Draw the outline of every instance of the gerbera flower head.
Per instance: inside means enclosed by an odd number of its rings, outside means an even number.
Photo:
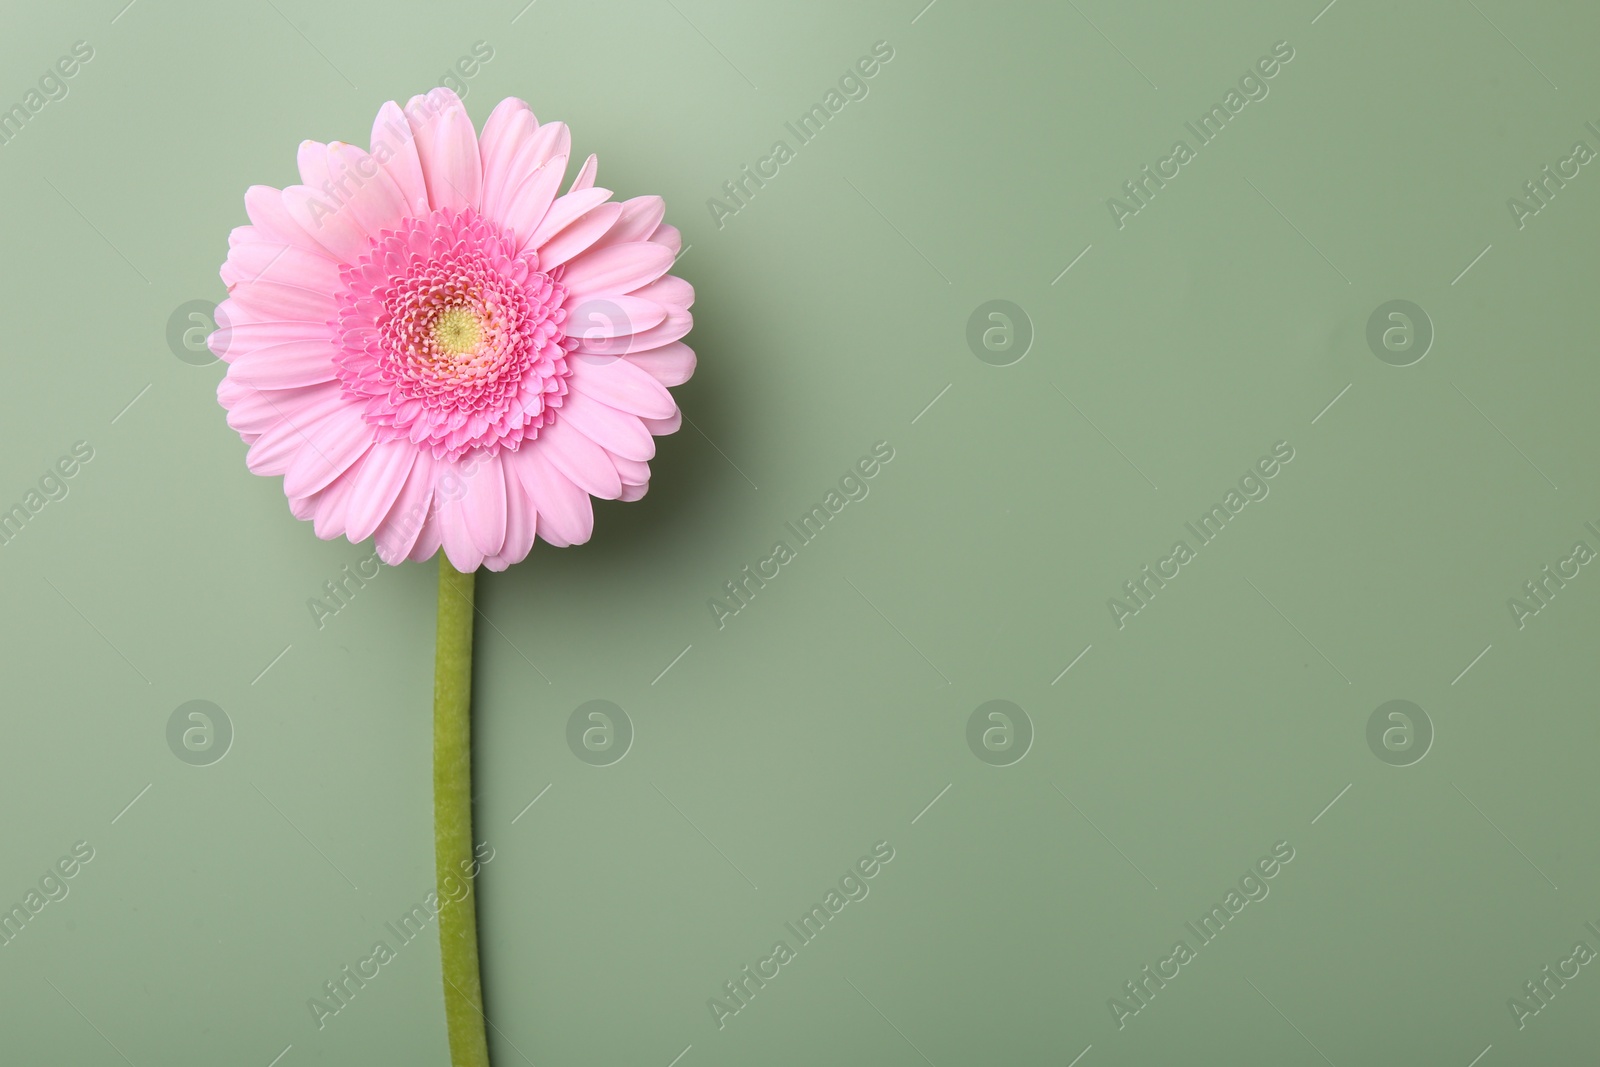
[[[282,476],[291,511],[324,538],[374,539],[384,562],[428,559],[441,547],[456,570],[501,569],[526,557],[536,536],[558,547],[586,542],[594,528],[591,498],[637,500],[647,489],[655,436],[677,430],[681,415],[666,387],[684,383],[695,368],[695,355],[681,340],[691,326],[692,287],[667,273],[680,249],[680,233],[663,222],[664,202],[654,195],[618,202],[595,184],[596,158],[589,156],[564,194],[571,135],[562,122],[540,124],[524,101],[509,97],[496,107],[478,136],[458,96],[442,88],[379,110],[368,151],[342,142],[303,142],[297,155],[301,183],[282,190],[253,185],[244,196],[250,224],[233,229],[221,276],[228,288],[209,347],[229,366],[217,394],[231,425],[249,446],[247,465],[255,474]]]

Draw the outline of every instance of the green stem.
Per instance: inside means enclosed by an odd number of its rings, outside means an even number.
[[[434,698],[434,784],[436,874],[443,987],[451,1060],[454,1067],[489,1067],[484,1025],[476,922],[475,893],[469,890],[458,902],[443,906],[455,896],[446,885],[458,887],[473,867],[471,760],[471,683],[475,573],[458,573],[440,551]]]

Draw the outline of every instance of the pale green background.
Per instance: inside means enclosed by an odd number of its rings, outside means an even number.
[[[964,0],[774,5],[714,1],[364,4],[105,2],[10,7],[0,39],[0,104],[9,105],[80,38],[97,54],[0,155],[6,387],[0,391],[0,504],[9,507],[80,438],[96,456],[0,555],[5,681],[0,902],[11,903],[80,838],[97,856],[0,956],[6,1062],[44,1064],[445,1064],[437,943],[417,941],[319,1033],[305,1003],[430,888],[432,566],[386,570],[319,632],[305,601],[369,549],[319,541],[287,513],[279,481],[252,477],[213,397],[222,367],[185,365],[164,340],[173,308],[224,293],[216,274],[249,183],[289,184],[300,139],[364,141],[379,103],[427,89],[480,39],[496,50],[466,97],[476,121],[511,93],[570,125],[618,194],[662,193],[689,246],[677,269],[696,286],[697,377],[676,394],[696,426],[661,442],[647,499],[598,507],[594,541],[482,578],[477,678],[479,833],[496,851],[480,882],[487,996],[496,1064],[1059,1064],[1460,1065],[1591,1063],[1600,983],[1591,965],[1519,1032],[1506,1002],[1600,920],[1594,693],[1600,578],[1588,568],[1519,632],[1505,602],[1599,520],[1592,280],[1600,175],[1586,169],[1520,232],[1505,202],[1600,119],[1592,4],[1490,0],[979,4]],[[1105,603],[1279,439],[1297,455],[1224,534],[1120,632]],[[705,1004],[878,839],[897,854],[856,902],[720,1032]],[[1120,1032],[1106,1004],[1279,839],[1298,852],[1270,889]],[[719,633],[705,604],[880,439],[897,455],[824,534]],[[1280,39],[1297,55],[1230,127],[1120,232],[1104,204]],[[744,210],[717,230],[704,203],[881,38],[896,57]],[[1367,315],[1397,297],[1425,307],[1438,334],[1424,361],[1394,369],[1366,349]],[[1425,707],[1438,734],[1423,762],[1395,769],[1367,749],[1366,718],[1393,697]],[[995,769],[966,748],[968,714],[997,697],[1025,707],[1038,735],[1021,763]],[[238,734],[221,763],[192,768],[167,750],[167,716],[196,697],[222,705]],[[597,697],[626,708],[637,735],[624,761],[596,769],[567,749],[567,715]],[[1037,337],[1022,362],[996,369],[967,350],[967,316],[997,297],[1025,308]]]

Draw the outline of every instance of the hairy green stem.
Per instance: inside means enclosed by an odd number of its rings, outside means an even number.
[[[475,574],[458,572],[440,551],[434,698],[434,796],[437,899],[441,902],[454,899],[446,884],[459,887],[463,874],[473,868],[471,758],[471,685]],[[457,902],[438,910],[444,997],[451,1059],[453,1067],[488,1067],[477,936],[475,892],[468,892]]]

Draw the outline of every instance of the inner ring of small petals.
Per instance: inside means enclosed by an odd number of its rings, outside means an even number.
[[[535,252],[519,252],[513,239],[469,209],[459,212],[438,211],[379,234],[358,262],[343,268],[335,364],[345,395],[365,401],[361,412],[380,440],[408,439],[440,458],[455,459],[475,449],[515,448],[549,422],[566,391],[567,355],[578,343],[563,334],[565,289],[558,275],[540,272]]]

